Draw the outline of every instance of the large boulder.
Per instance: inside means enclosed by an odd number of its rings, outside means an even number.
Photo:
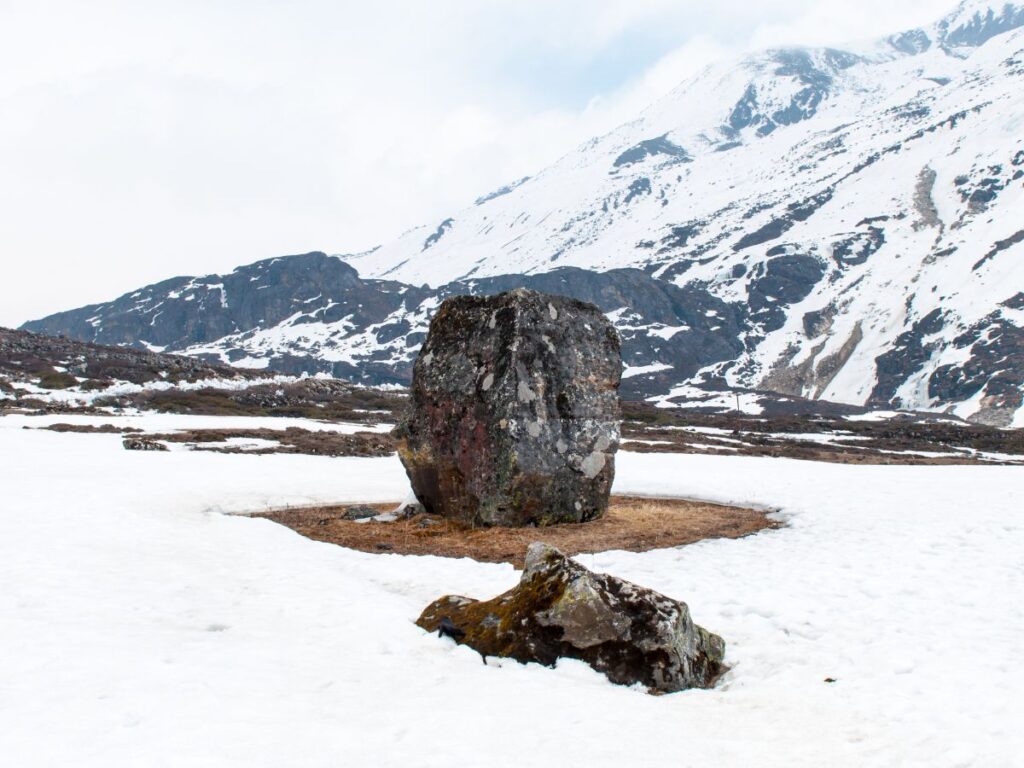
[[[438,630],[486,656],[509,657],[524,663],[533,661],[552,667],[559,658],[581,659],[616,683],[628,685],[640,683],[653,693],[669,693],[689,688],[710,688],[722,673],[725,644],[722,638],[694,624],[686,604],[615,577],[591,572],[549,545],[537,542],[529,547],[519,586],[490,600],[480,601],[458,596],[444,596],[426,608],[416,623],[428,631]]]
[[[563,297],[519,289],[489,297],[460,296],[448,299],[438,309],[414,367],[409,409],[395,432],[399,453],[416,496],[427,511],[478,525],[519,526],[588,521],[600,517],[607,508],[619,438],[620,416],[617,393],[621,372],[620,342],[614,328],[594,305]]]

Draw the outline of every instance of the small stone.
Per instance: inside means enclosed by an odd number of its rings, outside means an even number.
[[[365,505],[352,505],[344,508],[343,519],[352,521],[366,519],[374,517],[380,514],[378,510]]]
[[[444,596],[426,608],[416,623],[425,630],[436,631],[443,626],[456,626],[461,634],[457,639],[485,656],[509,657],[524,663],[536,662],[553,667],[559,658],[579,658],[614,682],[625,685],[641,683],[652,693],[669,693],[690,688],[710,688],[724,671],[725,644],[722,638],[694,624],[686,604],[612,576],[591,572],[549,545],[537,542],[529,546],[521,581],[516,588],[485,602],[458,596]]]
[[[122,442],[123,447],[127,450],[144,451],[169,451],[168,447],[164,444],[144,437],[125,437]]]

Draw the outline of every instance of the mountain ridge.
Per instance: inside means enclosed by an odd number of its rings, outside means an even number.
[[[762,389],[841,402],[940,410],[998,425],[1024,425],[1024,229],[1014,212],[1024,206],[1024,103],[1024,6],[967,1],[937,23],[853,48],[777,49],[709,67],[648,108],[636,119],[581,146],[541,172],[507,185],[434,224],[423,225],[369,252],[336,258],[352,272],[311,255],[259,262],[222,277],[175,278],[115,300],[26,324],[26,328],[202,355],[238,364],[322,371],[364,381],[403,381],[431,311],[447,295],[531,284],[594,296],[624,337],[631,390],[667,402],[684,398],[694,385]]]

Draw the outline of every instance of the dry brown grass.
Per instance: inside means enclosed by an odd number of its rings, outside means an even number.
[[[286,509],[254,514],[281,523],[310,538],[366,552],[466,557],[485,562],[507,562],[521,568],[527,545],[540,539],[570,555],[611,550],[643,551],[684,545],[711,538],[737,538],[777,526],[764,512],[694,501],[616,496],[602,519],[586,523],[557,525],[540,528],[475,528],[427,514],[389,523],[373,521],[360,523],[342,519],[347,506]],[[396,504],[368,504],[383,512],[394,508]]]

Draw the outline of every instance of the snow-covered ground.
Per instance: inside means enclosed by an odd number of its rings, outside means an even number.
[[[11,766],[589,766],[1018,766],[1024,751],[1019,693],[1024,689],[1024,468],[856,466],[722,456],[620,454],[616,490],[778,507],[788,526],[751,537],[639,554],[612,552],[580,558],[587,564],[687,600],[697,621],[726,638],[731,670],[718,688],[659,697],[613,685],[581,663],[565,662],[554,670],[493,660],[485,667],[476,653],[420,631],[412,622],[429,601],[449,591],[487,598],[518,580],[512,567],[441,558],[365,554],[311,541],[269,521],[222,514],[276,505],[401,499],[408,487],[397,459],[125,452],[118,436],[23,430],[24,419],[0,419],[0,753]]]
[[[84,390],[77,386],[66,389],[52,389],[40,386],[27,381],[17,381],[17,386],[26,393],[48,402],[57,402],[77,406],[91,405],[98,399],[134,394],[147,391],[154,392],[159,391],[164,392],[174,390],[183,392],[214,388],[224,390],[240,391],[259,385],[292,383],[308,377],[302,376],[273,375],[265,377],[241,379],[211,378],[180,382],[155,381],[139,384],[126,381],[119,381],[103,389],[93,390]],[[79,378],[80,382],[87,380]]]
[[[121,428],[135,428],[155,432],[165,432],[181,430],[222,429],[253,429],[284,430],[288,428],[297,428],[313,431],[326,431],[350,434],[361,431],[374,432],[389,432],[394,426],[386,423],[372,424],[325,421],[296,417],[283,417],[221,416],[194,414],[166,414],[138,411],[120,414],[51,414],[43,416],[10,415],[2,418],[0,424],[10,427],[16,426],[41,427],[62,423],[93,426],[111,424]]]

